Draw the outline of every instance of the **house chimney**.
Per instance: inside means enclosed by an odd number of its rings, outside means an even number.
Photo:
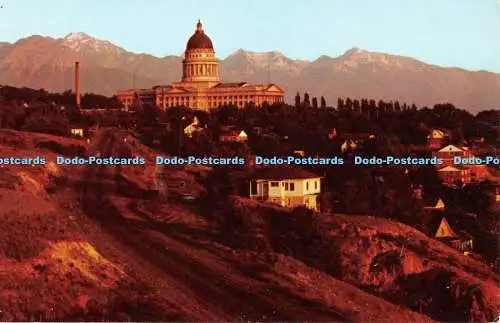
[[[80,99],[81,101],[80,94],[80,76],[79,65],[79,61],[75,62],[75,84],[76,102],[76,106],[79,107],[80,107]]]

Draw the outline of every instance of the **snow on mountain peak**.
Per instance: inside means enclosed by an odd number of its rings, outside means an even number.
[[[268,68],[286,68],[290,64],[290,60],[285,56],[281,53],[276,51],[264,52],[256,52],[239,50],[241,51],[236,52],[241,54],[250,62],[254,65],[258,67],[267,69]]]
[[[120,53],[124,50],[116,46],[110,42],[105,40],[100,40],[92,37],[83,32],[77,32],[75,33],[71,33],[65,36],[62,40],[63,44],[68,47],[78,52],[84,51],[107,52],[116,53]]]
[[[64,37],[64,40],[70,42],[76,41],[87,40],[92,39],[92,37],[83,32],[78,32],[74,33],[70,33]]]
[[[387,65],[389,64],[388,55],[382,53],[372,52],[364,50],[355,47],[348,50],[342,55],[339,58],[343,60],[344,64],[351,67],[357,67],[359,64],[376,63]]]

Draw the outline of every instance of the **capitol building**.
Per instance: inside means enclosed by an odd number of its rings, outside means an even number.
[[[252,102],[256,107],[266,103],[270,104],[284,101],[284,90],[274,84],[250,84],[246,82],[221,82],[220,78],[219,65],[211,39],[205,34],[202,24],[198,21],[195,32],[188,40],[182,63],[182,79],[167,86],[155,86],[150,89],[134,89],[117,91],[116,96],[123,104],[125,109],[129,109],[138,98],[144,104],[152,104],[159,108],[166,109],[170,107],[181,106],[208,111],[219,106],[232,105],[238,107],[243,107]]]

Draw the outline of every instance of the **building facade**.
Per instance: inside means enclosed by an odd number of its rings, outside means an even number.
[[[321,192],[321,177],[315,174],[300,170],[284,168],[280,169],[262,169],[260,173],[250,182],[250,198],[275,204],[290,208],[301,206],[317,211],[319,210],[318,197]]]
[[[436,129],[433,129],[427,137],[427,141],[429,149],[433,150],[437,150],[442,148],[444,145],[446,141],[447,136],[444,131]]]
[[[198,21],[195,32],[188,41],[182,64],[182,79],[167,86],[156,86],[151,89],[133,89],[120,91],[115,95],[123,104],[126,109],[130,109],[136,101],[151,103],[157,107],[164,109],[179,106],[208,111],[213,108],[226,105],[233,105],[237,107],[243,107],[249,104],[260,106],[266,103],[271,104],[284,101],[284,91],[276,84],[250,84],[246,82],[221,82],[220,77],[219,64],[211,39],[205,34],[202,24]]]

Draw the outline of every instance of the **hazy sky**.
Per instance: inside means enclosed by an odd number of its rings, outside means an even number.
[[[61,37],[71,32],[82,31],[94,37],[108,40],[130,51],[150,53],[156,56],[179,55],[184,49],[187,40],[194,30],[197,19],[201,18],[206,33],[212,38],[218,58],[223,58],[240,48],[255,51],[279,51],[291,58],[313,60],[321,55],[336,56],[353,47],[414,57],[429,63],[445,66],[456,66],[472,70],[483,69],[500,73],[500,0],[252,0],[6,0],[0,0],[0,41],[12,42],[32,34]]]

